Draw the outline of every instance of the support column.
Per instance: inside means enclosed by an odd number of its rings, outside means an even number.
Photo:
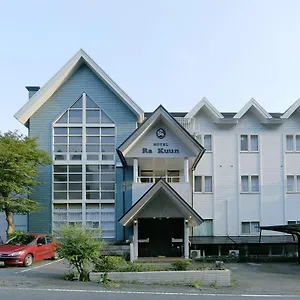
[[[298,264],[300,264],[300,234],[295,234],[297,235],[298,245],[297,244],[298,248],[297,246],[298,258]]]
[[[133,182],[136,183],[138,182],[138,160],[139,159],[135,158],[133,160]]]
[[[134,220],[133,225],[133,244],[134,254],[134,258],[135,260],[138,259],[138,220]]]
[[[189,232],[188,219],[184,219],[184,258],[187,259],[189,258]]]
[[[189,182],[189,163],[188,158],[184,158],[184,182],[187,183]]]

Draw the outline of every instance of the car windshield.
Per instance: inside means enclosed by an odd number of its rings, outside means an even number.
[[[32,243],[35,239],[35,236],[31,235],[19,235],[9,240],[6,244],[15,245],[28,245]]]

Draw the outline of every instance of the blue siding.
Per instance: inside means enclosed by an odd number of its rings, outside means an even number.
[[[117,178],[116,183],[116,193],[117,191],[116,200],[116,240],[125,240],[129,238],[132,234],[132,227],[124,227],[117,221],[132,207],[132,193],[133,171],[133,167],[128,167],[123,174],[123,168],[116,168],[116,174]],[[125,182],[125,184],[122,183]]]
[[[80,97],[85,91],[91,99],[113,120],[116,125],[116,146],[120,145],[136,128],[136,117],[132,111],[97,77],[86,65],[83,65],[62,85],[40,109],[31,117],[29,129],[30,136],[38,136],[40,148],[46,151],[51,155],[52,149],[52,123]],[[51,189],[52,183],[51,170],[51,166],[47,166],[42,169],[38,179],[43,182],[43,185],[37,187],[32,194],[31,198],[39,201],[42,208],[40,212],[29,214],[29,231],[42,232],[51,232]]]

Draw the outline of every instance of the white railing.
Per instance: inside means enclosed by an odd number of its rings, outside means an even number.
[[[163,178],[166,182],[171,183],[175,183],[184,182],[184,177],[182,176],[149,176],[151,177],[145,176],[139,176],[138,179],[138,183],[152,183],[156,182],[161,178]]]
[[[195,119],[193,118],[177,117],[174,118],[180,123],[181,127],[182,126],[188,131],[191,133],[194,133],[195,131]]]

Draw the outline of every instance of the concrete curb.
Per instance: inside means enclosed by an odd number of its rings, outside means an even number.
[[[161,283],[165,284],[170,283],[186,284],[190,284],[193,282],[197,282],[204,286],[208,286],[212,284],[219,286],[230,286],[230,279],[231,275],[230,271],[226,269],[227,270],[206,270],[184,271],[163,271],[141,272],[108,272],[109,279],[116,281],[136,282],[140,283],[149,284],[157,284]],[[101,275],[106,272],[98,272],[100,273],[90,272],[90,280],[93,282],[99,282]]]

